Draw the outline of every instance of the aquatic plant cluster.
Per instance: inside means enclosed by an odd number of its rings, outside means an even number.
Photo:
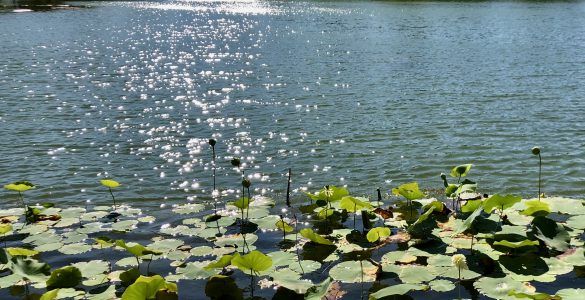
[[[513,195],[487,195],[478,193],[477,183],[467,178],[472,168],[472,164],[456,165],[449,174],[452,184],[445,173],[440,175],[444,188],[441,193],[433,195],[420,189],[416,182],[403,184],[392,189],[390,196],[383,198],[379,189],[376,200],[351,195],[347,187],[327,186],[313,193],[307,193],[303,203],[292,204],[287,191],[286,199],[273,199],[249,193],[252,182],[245,178],[239,159],[235,158],[230,163],[242,173],[236,182],[243,193],[231,202],[223,203],[213,196],[211,203],[189,203],[173,207],[172,212],[181,216],[181,223],[163,225],[154,233],[143,230],[146,224],[155,224],[156,218],[125,204],[123,197],[116,202],[113,190],[121,184],[113,179],[100,180],[105,197],[111,196],[112,205],[58,208],[51,203],[29,205],[24,194],[36,186],[29,181],[20,181],[5,185],[5,189],[16,196],[23,207],[0,210],[2,245],[0,252],[0,289],[11,289],[9,294],[26,299],[120,299],[129,300],[158,299],[178,299],[179,293],[186,299],[233,299],[367,299],[406,298],[430,295],[436,298],[463,298],[483,296],[498,299],[581,299],[585,290],[569,284],[551,294],[538,290],[545,284],[559,281],[568,276],[581,277],[585,274],[585,252],[583,236],[585,228],[585,208],[583,200],[542,196],[540,173],[538,183],[538,198],[526,199]],[[181,285],[190,281],[199,282],[205,290],[180,290]],[[129,240],[139,235],[147,235],[151,242],[145,245]],[[52,267],[43,260],[56,257],[62,266]],[[215,140],[209,140],[213,153],[213,177],[215,177]],[[540,159],[540,149],[536,148],[532,152]],[[290,190],[291,173],[289,169],[288,185]]]

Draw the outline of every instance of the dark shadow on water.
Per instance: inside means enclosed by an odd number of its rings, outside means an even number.
[[[0,12],[37,12],[58,10],[69,9],[75,9],[86,8],[89,6],[85,6],[73,5],[69,4],[65,1],[57,0],[0,0]]]

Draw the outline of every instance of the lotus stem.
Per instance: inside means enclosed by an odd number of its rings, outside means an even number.
[[[140,274],[140,261],[138,257],[139,256],[135,256],[137,263],[137,268]]]
[[[254,296],[254,279],[253,270],[250,270],[250,274],[251,278],[250,288],[251,298],[255,297]]]
[[[377,192],[377,197],[378,207],[380,207],[380,203],[382,199],[380,187],[379,189],[378,187]]]
[[[538,190],[538,198],[540,202],[541,194],[541,183],[542,165],[542,161],[540,153],[538,154],[539,158],[539,173]]]
[[[298,232],[297,227],[298,221],[295,213],[293,216],[295,223],[295,248],[298,262],[302,272],[302,275],[304,275],[304,271],[303,266],[302,266],[298,247],[296,247],[298,243]]]
[[[248,200],[248,204],[246,208],[246,222],[248,222],[249,214],[249,210],[251,201],[251,197],[249,185],[247,188]]]
[[[353,222],[353,227],[355,231],[356,225],[356,219],[357,209],[357,205],[358,204],[354,203],[354,207]]]
[[[110,187],[109,190],[109,191],[113,200],[113,205],[115,211],[116,209],[116,203],[115,198],[111,189]]]
[[[147,265],[146,276],[149,276],[149,268],[151,263],[153,259],[154,254],[152,253],[151,252],[151,256],[150,260]]]
[[[289,207],[291,207],[290,200],[290,190],[291,180],[292,172],[290,167],[288,170],[287,193],[286,194],[286,205]]]

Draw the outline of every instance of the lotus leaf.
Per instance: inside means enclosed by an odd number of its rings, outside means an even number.
[[[547,294],[543,293],[527,293],[517,292],[513,290],[509,292],[509,295],[521,299],[545,300],[562,300],[560,297]]]
[[[48,289],[67,288],[72,288],[80,284],[82,279],[82,275],[79,269],[75,267],[69,266],[68,267],[64,267],[53,271],[50,276],[46,283]]]
[[[25,278],[33,282],[45,282],[50,274],[50,267],[48,264],[40,262],[36,260],[27,258],[19,257],[11,258],[12,265],[11,269],[13,273],[21,278]]]
[[[275,225],[278,229],[287,233],[293,232],[294,230],[294,228],[282,220],[278,220],[275,224]]]
[[[138,268],[132,268],[130,269],[125,271],[121,273],[120,273],[119,277],[121,281],[124,286],[128,286],[132,284],[141,276],[140,272]]]
[[[509,292],[512,291],[523,293],[529,293],[532,291],[524,283],[520,282],[508,277],[498,278],[483,277],[474,283],[474,287],[482,294],[492,298],[501,299],[517,299],[513,296],[509,296]]]
[[[6,248],[6,250],[12,257],[21,256],[34,256],[36,255],[40,253],[37,251],[27,249],[23,248],[18,248],[8,247],[10,248]]]
[[[548,198],[541,198],[541,201],[548,204],[552,212],[563,214],[574,215],[585,215],[585,206],[583,205],[584,201],[581,199],[574,199],[558,197],[554,197]]]
[[[171,292],[176,292],[177,288],[175,284],[171,283],[167,283],[161,276],[157,275],[150,277],[140,276],[136,281],[125,290],[122,296],[122,300],[129,300],[146,299],[144,300],[154,299],[158,291],[163,290],[167,290]]]
[[[145,255],[149,255],[151,254],[158,255],[162,254],[162,252],[153,250],[143,246],[137,243],[132,243],[128,245],[122,240],[116,240],[116,246],[118,246],[126,250],[132,254],[137,257]]]
[[[205,265],[205,269],[209,269],[224,268],[230,265],[233,257],[233,255],[224,255],[216,262],[211,263],[206,266]]]
[[[187,203],[189,204],[180,205],[176,207],[171,210],[175,213],[180,214],[191,214],[196,213],[204,209],[205,207],[204,205],[200,204],[195,204]]]
[[[130,231],[134,229],[135,229],[139,222],[136,220],[123,220],[125,221],[120,221],[112,224],[112,230],[121,231]]]
[[[333,267],[329,272],[329,276],[335,280],[338,280],[342,282],[349,283],[364,282],[374,282],[376,278],[378,267],[374,265],[368,261],[359,261],[346,261],[338,264]]]
[[[391,233],[390,228],[384,227],[377,227],[369,230],[366,237],[369,242],[375,242],[383,238],[390,236]]]
[[[393,252],[388,252],[382,256],[381,262],[384,265],[394,264],[396,262],[404,264],[408,264],[413,262],[417,260],[417,257],[408,252],[404,251],[391,251]]]
[[[175,239],[164,239],[157,241],[148,245],[147,244],[147,249],[158,252],[165,253],[175,250],[179,247],[185,243],[181,240]]]
[[[236,246],[239,248],[237,249],[245,247],[245,245],[250,246],[258,240],[258,236],[254,234],[245,234],[247,235],[235,234],[237,235],[232,235],[224,236],[217,238],[215,242],[214,241],[215,245],[222,247],[227,246]]]
[[[320,300],[327,295],[328,292],[331,285],[333,281],[330,277],[327,277],[324,281],[308,289],[305,295],[305,300]]]
[[[555,250],[562,252],[566,251],[569,248],[570,236],[563,225],[557,223],[551,219],[544,217],[536,217],[533,221],[533,232],[534,236],[545,243],[546,245]]]
[[[251,203],[252,201],[253,203],[254,199],[250,199],[246,197],[243,197],[232,203],[234,206],[240,209],[245,209],[249,207]]]
[[[13,230],[13,228],[11,224],[1,224],[0,227],[0,234],[4,235],[5,234]]]
[[[525,201],[524,204],[527,207],[521,212],[519,212],[523,215],[532,216],[544,216],[548,215],[551,211],[551,209],[547,202],[536,200],[528,200],[530,201]]]
[[[182,268],[177,268],[177,274],[181,274],[184,279],[204,279],[217,274],[217,271],[210,269],[205,268],[212,262],[208,261],[203,261],[201,262],[192,262],[188,263]]]
[[[341,199],[340,206],[341,208],[346,210],[349,212],[354,213],[363,209],[373,209],[373,206],[370,204],[366,198],[347,196],[346,196]]]
[[[60,252],[64,254],[71,255],[83,253],[92,250],[92,246],[87,244],[81,243],[75,243],[66,245],[57,250]]]
[[[232,264],[238,268],[245,273],[248,273],[252,271],[256,273],[269,269],[272,265],[272,258],[266,255],[259,251],[254,250],[247,254],[242,256],[236,254],[232,259]]]
[[[320,235],[316,233],[310,228],[305,228],[299,231],[300,235],[306,238],[315,243],[325,245],[335,245],[330,241],[326,239]]]
[[[522,201],[521,197],[517,196],[511,195],[502,196],[498,194],[495,194],[490,197],[484,201],[483,206],[485,213],[491,213],[495,209],[505,210],[506,209],[513,206],[516,203]]]
[[[410,183],[404,184],[396,188],[392,189],[392,193],[396,195],[400,195],[407,199],[408,200],[415,200],[420,199],[424,197],[424,194],[419,190],[418,183],[414,182]]]
[[[35,188],[35,185],[31,183],[28,181],[17,181],[4,186],[4,188],[9,190],[21,192],[27,191],[27,190]]]
[[[218,275],[214,275],[208,279],[205,288],[205,295],[212,299],[221,299],[242,300],[244,299],[242,290],[237,286],[233,278],[228,276]]]
[[[567,226],[573,228],[573,229],[584,230],[585,228],[585,215],[577,215],[569,218],[566,222]]]
[[[59,291],[59,289],[55,289],[50,291],[49,291],[45,293],[41,296],[39,300],[53,300],[57,298]]]
[[[394,295],[403,295],[411,291],[416,290],[424,290],[428,288],[426,285],[420,284],[399,284],[384,288],[376,292],[369,295],[369,300],[375,300]]]
[[[455,167],[451,170],[450,175],[452,177],[456,177],[454,178],[461,177],[465,177],[468,173],[470,170],[472,166],[472,164],[463,164]]]
[[[500,240],[502,241],[497,241],[492,244],[495,246],[501,246],[514,249],[522,247],[538,246],[540,242],[536,241],[528,240],[524,240],[517,242],[512,242],[505,240]]]
[[[557,290],[556,296],[560,297],[564,300],[582,300],[585,292],[585,289],[566,288],[568,289],[562,289],[558,291]]]
[[[105,186],[109,188],[115,188],[121,185],[120,184],[120,183],[114,180],[108,179],[103,179],[105,180],[100,180],[100,183]]]
[[[398,275],[400,279],[401,279],[403,283],[410,283],[412,284],[426,282],[430,281],[436,278],[436,275],[429,271],[428,267],[423,266],[407,265],[408,266],[401,267],[401,271]]]
[[[289,263],[289,268],[293,271],[300,274],[304,274],[313,272],[321,268],[321,263],[311,260],[300,260],[302,261],[290,262]]]
[[[299,274],[289,269],[283,269],[271,273],[272,281],[277,284],[293,291],[299,294],[304,294],[307,290],[313,286],[312,282],[306,279],[301,279]]]
[[[315,201],[318,200],[325,200],[329,202],[333,202],[341,200],[343,197],[349,195],[349,193],[347,189],[343,187],[331,186],[327,186],[322,189],[317,193],[315,194],[307,193],[305,194]]]
[[[193,248],[189,251],[191,255],[198,257],[200,256],[204,256],[211,255],[211,253],[213,250],[214,249],[208,246],[201,246]]]
[[[450,281],[449,280],[437,279],[439,280],[434,280],[429,283],[431,289],[438,292],[447,292],[452,290],[455,289],[455,285]]]
[[[109,263],[105,261],[101,260],[90,260],[92,261],[74,263],[70,266],[78,268],[84,278],[91,278],[97,275],[105,273],[109,270]]]

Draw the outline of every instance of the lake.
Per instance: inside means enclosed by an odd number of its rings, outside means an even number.
[[[585,2],[549,2],[513,1],[482,2],[308,1],[219,1],[79,2],[85,8],[35,12],[0,11],[0,176],[3,185],[26,178],[38,186],[25,194],[29,202],[55,202],[59,207],[110,204],[110,195],[98,180],[111,177],[123,184],[115,190],[118,202],[145,209],[164,223],[178,221],[168,213],[171,206],[188,202],[209,203],[212,189],[212,154],[208,139],[217,139],[217,185],[224,201],[236,200],[241,183],[240,173],[229,164],[233,157],[241,158],[254,195],[262,194],[284,203],[288,169],[292,169],[292,199],[297,203],[308,201],[302,191],[315,191],[326,185],[346,185],[353,194],[375,198],[377,187],[387,196],[399,184],[415,181],[431,193],[444,187],[439,173],[448,173],[456,165],[473,163],[469,178],[478,182],[481,193],[516,193],[528,198],[538,196],[538,158],[530,153],[533,146],[542,147],[543,191],[548,195],[582,198],[585,168]],[[14,193],[0,192],[3,207],[19,206]],[[557,289],[544,286],[544,291],[554,293]]]

